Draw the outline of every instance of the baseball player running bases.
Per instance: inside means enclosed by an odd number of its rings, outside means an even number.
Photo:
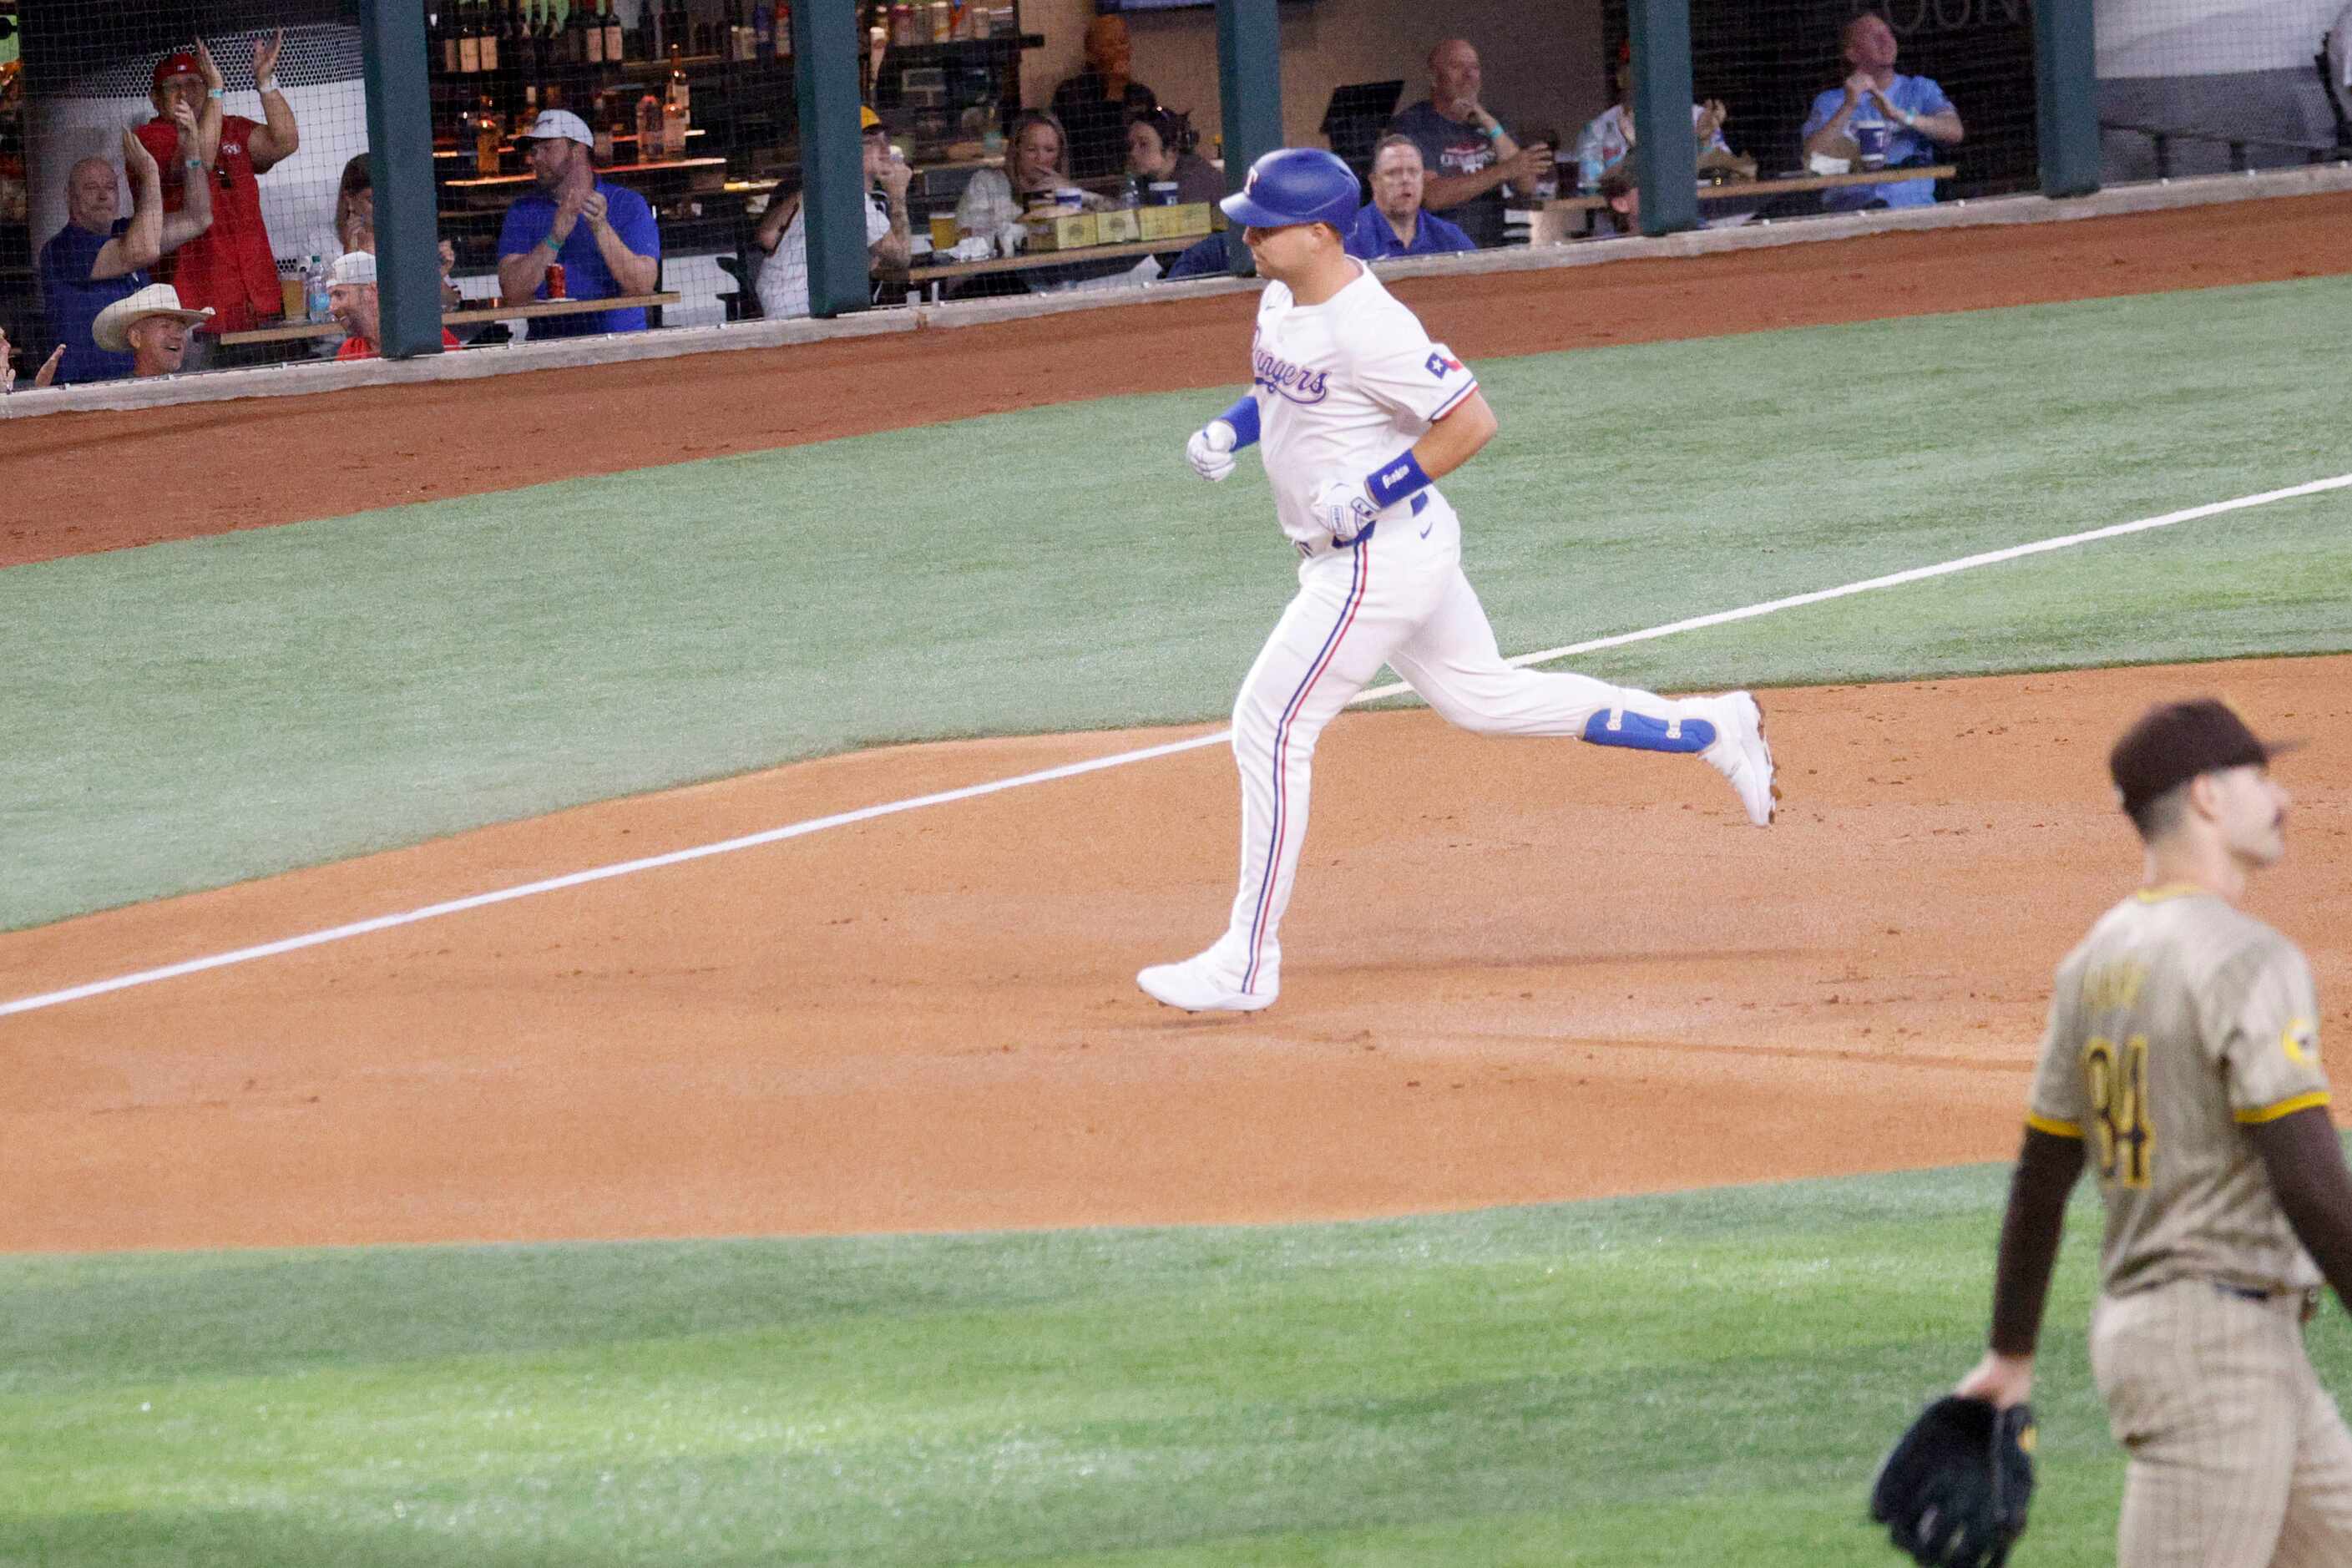
[[[2128,1462],[2117,1542],[2121,1568],[2307,1568],[2352,1563],[2352,1434],[2314,1373],[2301,1336],[2323,1279],[2352,1300],[2352,1181],[2329,1113],[2312,972],[2293,942],[2236,908],[2250,874],[2281,858],[2287,794],[2266,771],[2273,752],[2224,704],[2209,700],[2153,709],[2114,748],[2110,773],[2145,846],[2145,885],[2105,914],[2059,968],[1999,1247],[1990,1351],[1956,1393],[2006,1407],[2025,1400],[2067,1196],[2086,1163],[2095,1169],[2105,1208],[2099,1295],[2089,1331],[2092,1372]]]
[[[1186,1011],[1258,1011],[1277,998],[1282,961],[1278,935],[1306,831],[1313,751],[1321,730],[1387,664],[1452,723],[1481,732],[1575,737],[1602,744],[1700,756],[1728,778],[1754,825],[1769,824],[1777,793],[1759,708],[1748,692],[1676,700],[1569,673],[1536,673],[1506,665],[1480,602],[1461,571],[1459,519],[1434,483],[1474,457],[1496,433],[1496,422],[1471,372],[1341,246],[1358,207],[1356,176],[1335,156],[1320,150],[1284,149],[1257,160],[1243,192],[1223,200],[1267,282],[1255,322],[1250,393],[1191,438],[1187,458],[1203,478],[1220,481],[1234,470],[1236,451],[1260,444],[1282,531],[1299,553],[1298,589],[1248,673],[1234,707],[1233,741],[1244,803],[1239,886],[1225,934],[1192,959],[1142,969],[1137,982],[1154,999]]]

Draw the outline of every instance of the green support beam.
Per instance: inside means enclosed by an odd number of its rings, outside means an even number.
[[[1216,0],[1216,28],[1223,121],[1223,153],[1227,191],[1239,191],[1255,159],[1285,144],[1281,100],[1279,24],[1276,0]],[[1253,276],[1255,267],[1237,226],[1227,230],[1228,264],[1234,277]]]
[[[2101,189],[2101,153],[2095,95],[2095,33],[2093,0],[2035,0],[2033,14],[2039,163],[2042,194],[2053,198],[2087,195]]]
[[[424,10],[412,0],[360,0],[365,110],[374,206],[381,321],[380,350],[385,359],[403,359],[442,351],[441,282]]]
[[[830,4],[796,4],[790,8],[803,189],[802,222],[805,226],[811,314],[823,319],[866,310],[871,302],[864,210],[866,186],[860,124],[859,60],[862,45],[857,7],[839,1]]]
[[[1689,0],[1629,0],[1629,24],[1633,54],[1635,146],[1633,155],[1638,185],[1642,233],[1654,236],[1698,228],[1696,174],[1697,149],[1690,112],[1693,96]]]

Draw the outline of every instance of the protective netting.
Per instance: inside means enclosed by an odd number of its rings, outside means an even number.
[[[322,271],[342,250],[336,221],[346,166],[367,147],[359,33],[336,4],[275,5],[260,27],[250,10],[166,0],[112,0],[109,3],[21,5],[21,107],[16,133],[24,172],[21,228],[0,202],[0,312],[18,347],[37,354],[64,341],[79,379],[97,378],[81,356],[98,309],[136,283],[171,283],[184,307],[215,311],[183,368],[221,362],[216,333],[269,326],[322,305]],[[134,273],[102,277],[112,263],[88,254],[79,234],[101,235],[119,218],[133,224],[142,212],[139,159],[124,141],[130,131],[155,163],[164,243],[163,254]],[[184,97],[209,162],[202,177],[211,209],[206,226],[193,235],[174,234],[173,216],[189,213],[187,132],[174,126],[169,110]],[[219,108],[217,135],[205,132],[202,107]]]
[[[425,114],[431,119],[436,231],[461,342],[793,315],[810,309],[807,222],[790,0],[425,0]],[[1226,269],[1216,198],[1228,187],[1214,7],[1098,0],[803,0],[853,9],[865,155],[859,176],[871,301],[1122,287]],[[148,272],[221,313],[191,366],[335,352],[340,337],[269,326],[318,308],[304,276],[373,238],[361,37],[354,0],[0,0],[0,323],[34,355],[79,328],[41,281],[42,249],[75,224],[75,174],[115,184],[83,214],[101,226],[137,209],[122,132],[158,120],[158,63],[205,45],[226,118],[212,236],[156,259]],[[1635,226],[1626,0],[1523,12],[1484,0],[1439,14],[1368,11],[1339,27],[1331,1],[1281,8],[1281,141],[1335,149],[1360,177],[1360,239],[1371,256],[1580,239]],[[2031,190],[2039,178],[2032,0],[1691,0],[1692,68],[1703,220],[1717,225]],[[2109,180],[2331,156],[2346,140],[2326,81],[2344,79],[2344,0],[2100,0],[2097,90]],[[627,327],[583,313],[600,266],[579,242],[517,283],[518,216],[557,194],[527,134],[551,110],[580,174],[634,211],[658,264]],[[173,131],[148,129],[169,207],[183,171]],[[265,100],[255,81],[257,48],[278,90]],[[235,342],[232,324],[279,334]]]
[[[2110,181],[2299,164],[2352,153],[2342,115],[2352,103],[2343,91],[2346,33],[2352,30],[2352,7],[2343,0],[2103,0],[2096,11],[2098,96],[2104,162]],[[2337,47],[2333,64],[2326,57],[2331,34]]]
[[[1822,157],[1857,172],[1866,151],[1852,137],[1808,151],[1808,133],[1837,119],[1858,56],[1884,47],[1895,81],[1886,104],[1865,93],[1842,124],[1848,133],[1875,119],[1886,124],[1885,163],[1892,167],[1950,165],[1956,173],[1935,181],[1909,180],[1780,198],[1781,210],[1864,205],[1881,199],[1895,205],[2031,189],[2038,178],[2032,16],[2028,0],[1902,0],[1866,9],[1845,0],[1693,0],[1691,23],[1694,98],[1714,121],[1718,104],[1722,142],[1735,158],[1754,160],[1760,177],[1823,173]],[[1947,104],[1962,135],[1955,143],[1902,123],[1900,112],[1942,121],[1927,111],[1938,101]],[[1603,11],[1605,53],[1617,60],[1627,34],[1622,0],[1611,0]]]

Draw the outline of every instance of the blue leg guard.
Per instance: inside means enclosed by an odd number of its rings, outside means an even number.
[[[1717,739],[1714,723],[1701,719],[1660,720],[1618,709],[1594,713],[1588,721],[1581,736],[1587,742],[1659,752],[1684,753],[1701,752]]]

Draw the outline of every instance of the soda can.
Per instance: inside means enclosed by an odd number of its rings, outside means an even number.
[[[550,300],[567,299],[564,267],[561,262],[551,262],[547,270],[546,280],[547,297]]]

